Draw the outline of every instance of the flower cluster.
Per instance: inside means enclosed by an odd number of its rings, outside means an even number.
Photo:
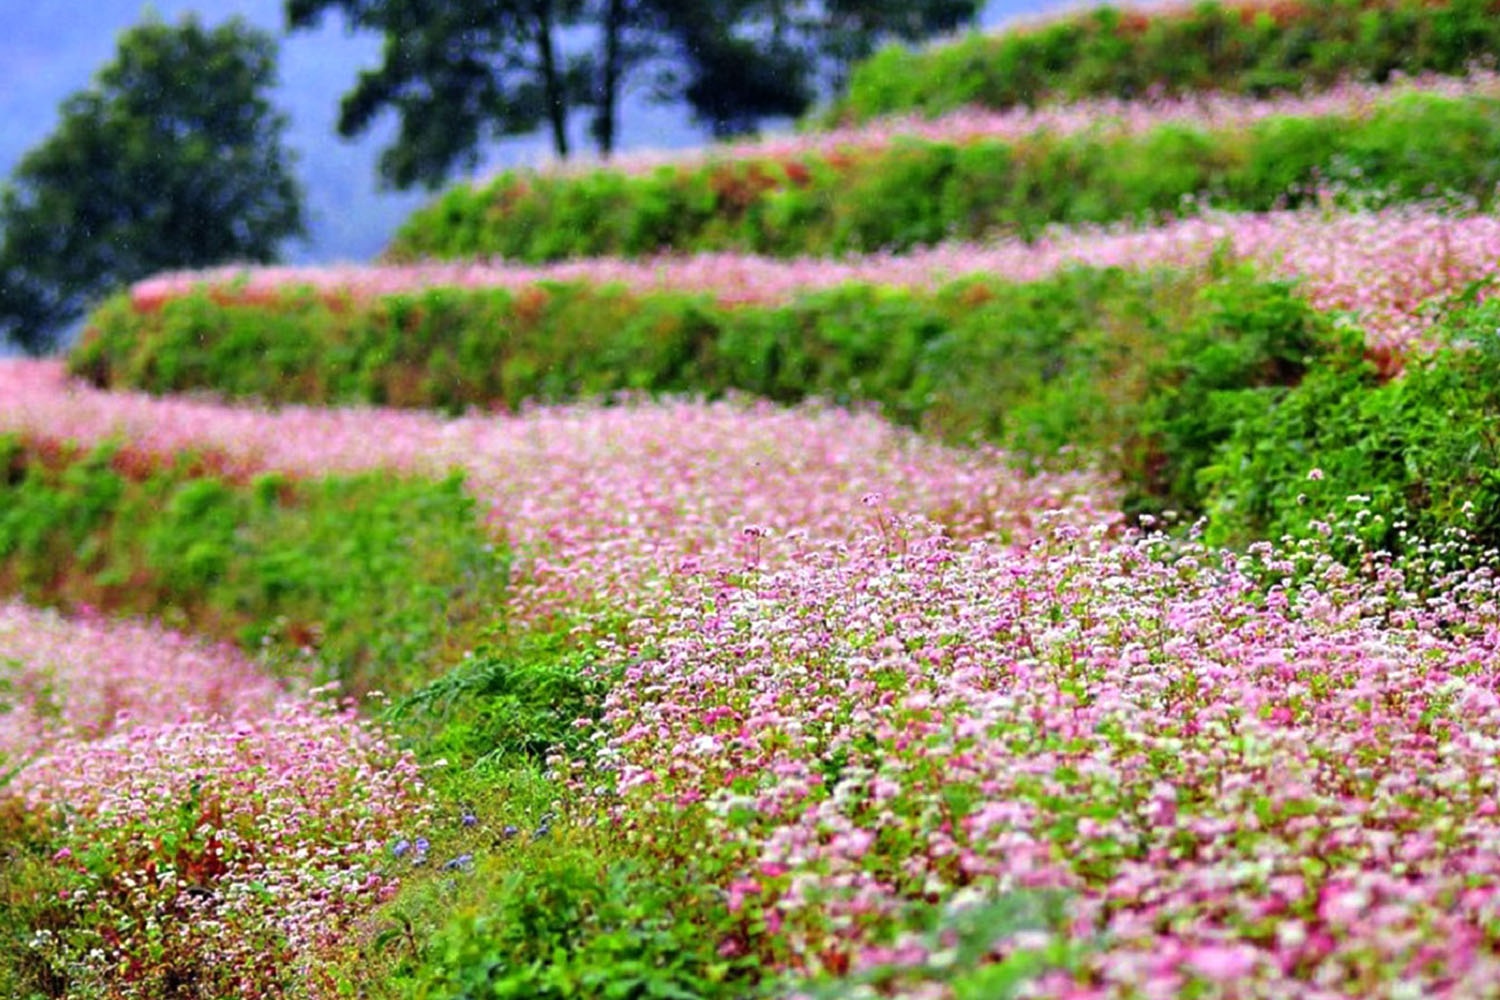
[[[15,602],[0,603],[0,698],[6,709],[0,716],[0,765],[42,752],[60,738],[96,739],[126,725],[154,725],[197,717],[247,717],[267,713],[283,692],[238,650],[226,645],[211,645],[147,624],[85,617],[71,620]]]
[[[17,775],[10,791],[34,810],[54,810],[66,825],[54,863],[70,874],[64,899],[72,920],[32,942],[47,961],[77,969],[83,979],[111,984],[111,996],[148,999],[167,995],[187,982],[205,995],[277,995],[278,984],[302,983],[318,994],[318,959],[347,932],[353,920],[395,890],[395,881],[377,871],[382,847],[398,826],[419,823],[431,806],[417,766],[410,756],[397,752],[367,723],[317,702],[285,703],[258,719],[199,721],[138,728],[97,741],[64,740]]]

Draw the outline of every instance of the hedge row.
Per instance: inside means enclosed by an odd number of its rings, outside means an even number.
[[[893,113],[941,114],[969,104],[997,109],[1106,95],[1124,99],[1212,90],[1260,95],[1329,85],[1341,79],[1384,82],[1395,72],[1460,74],[1473,60],[1500,55],[1500,6],[1495,0],[1282,0],[1225,4],[1211,1],[1154,13],[1106,5],[1032,28],[987,35],[976,34],[919,52],[897,47],[886,48],[853,69],[846,94],[820,115],[821,124],[850,124]]]
[[[891,419],[955,441],[992,440],[1039,465],[1071,451],[1117,459],[1144,495],[1193,507],[1192,482],[1177,475],[1177,458],[1202,451],[1202,443],[1170,427],[1169,400],[1196,407],[1204,392],[1293,383],[1311,355],[1327,348],[1326,320],[1283,283],[1263,283],[1247,269],[1219,260],[1194,273],[1074,268],[1033,284],[974,277],[930,291],[857,284],[805,293],[784,304],[725,306],[706,295],[664,291],[636,294],[621,286],[547,283],[523,290],[446,288],[366,300],[326,301],[310,293],[288,292],[281,302],[238,302],[208,289],[140,312],[122,295],[97,312],[70,360],[74,372],[102,386],[143,388],[160,394],[199,390],[282,403],[373,403],[463,410],[571,400],[626,390],[717,395],[736,390],[787,403],[817,396],[840,404],[877,403]]]
[[[424,481],[379,473],[309,481],[268,474],[247,483],[213,472],[214,462],[191,454],[163,460],[114,444],[87,451],[68,445],[0,434],[0,589],[41,604],[84,605],[115,613],[148,616],[191,631],[237,642],[249,651],[270,650],[279,662],[297,665],[309,650],[320,664],[312,680],[341,682],[349,692],[405,690],[432,677],[500,613],[508,559],[496,551],[459,479]]]
[[[1094,132],[1066,135],[1042,132],[1021,142],[900,140],[891,145],[785,162],[745,160],[670,166],[640,175],[602,169],[572,175],[509,171],[484,187],[456,186],[406,220],[387,255],[394,260],[494,256],[534,263],[578,256],[638,256],[664,251],[735,250],[780,256],[901,250],[951,239],[974,239],[1006,231],[1030,238],[1049,225],[1109,223],[1183,211],[1186,199],[1202,198],[1228,210],[1259,211],[1312,199],[1320,185],[1340,184],[1400,201],[1457,193],[1490,205],[1500,178],[1500,97],[1403,93],[1358,116],[1275,117],[1235,130],[1172,124],[1134,135]]]

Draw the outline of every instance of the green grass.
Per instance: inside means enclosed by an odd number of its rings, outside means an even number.
[[[503,615],[509,555],[482,528],[473,502],[457,476],[431,482],[381,473],[307,480],[265,474],[247,482],[211,470],[214,462],[185,454],[162,464],[115,444],[88,451],[0,435],[0,588],[30,601],[158,618],[167,624],[236,642],[318,682],[337,682],[354,694],[378,688],[397,694],[442,673],[483,628]]]

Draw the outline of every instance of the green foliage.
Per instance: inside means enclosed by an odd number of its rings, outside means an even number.
[[[822,123],[853,123],[892,113],[940,114],[968,104],[1000,108],[1100,96],[1134,99],[1151,92],[1177,94],[1208,89],[1256,95],[1329,85],[1343,78],[1383,82],[1394,73],[1460,73],[1473,61],[1500,56],[1500,20],[1494,0],[1373,0],[1292,0],[1271,5],[1235,5],[1211,0],[1151,14],[1105,5],[1035,27],[986,35],[975,34],[916,54],[900,47],[887,47],[854,68],[845,94],[818,117]]]
[[[588,255],[640,256],[660,251],[734,250],[784,256],[898,250],[951,238],[978,238],[1004,231],[1032,238],[1050,225],[1145,220],[1182,211],[1185,199],[1196,198],[1227,210],[1254,211],[1304,203],[1332,180],[1340,197],[1406,200],[1452,194],[1489,206],[1500,178],[1500,99],[1428,94],[1399,94],[1354,117],[1270,118],[1245,128],[1220,129],[1179,122],[1135,135],[1090,132],[1067,135],[1043,131],[1019,141],[902,139],[883,148],[802,154],[786,160],[713,160],[635,175],[600,168],[568,174],[508,171],[479,188],[460,185],[408,218],[387,253],[393,259],[499,256],[532,263]]]
[[[526,760],[541,766],[552,752],[579,759],[587,755],[588,732],[577,724],[581,720],[598,722],[611,680],[598,669],[592,644],[580,644],[571,631],[531,630],[516,637],[492,636],[446,674],[391,706],[389,721],[420,733],[426,752],[460,765],[484,768]]]
[[[1204,289],[1201,300],[1204,308],[1172,343],[1168,356],[1147,375],[1150,387],[1135,418],[1124,458],[1127,512],[1157,514],[1169,509],[1195,514],[1203,509],[1204,495],[1199,479],[1201,470],[1213,463],[1220,447],[1244,421],[1259,417],[1311,371],[1360,351],[1359,334],[1337,329],[1332,319],[1296,296],[1292,285],[1277,282],[1257,285],[1221,286]]]
[[[274,38],[235,19],[210,31],[189,16],[175,27],[151,20],[121,35],[115,60],[101,70],[93,86],[65,101],[57,131],[23,158],[0,198],[0,336],[31,352],[41,351],[103,291],[164,270],[199,267],[228,261],[272,261],[280,242],[303,231],[301,199],[282,140],[287,120],[272,110],[266,96],[275,78],[276,52]]]
[[[17,798],[4,794],[5,779],[0,776],[0,995],[25,1000],[42,1000],[67,996],[70,984],[66,973],[36,954],[30,943],[38,932],[58,932],[66,927],[70,918],[62,894],[68,884],[66,873],[50,859],[57,848],[53,825],[25,807]]]
[[[580,21],[584,5],[578,0],[449,0],[440,4],[424,0],[285,0],[286,19],[293,29],[312,27],[330,9],[342,13],[352,28],[376,31],[386,38],[382,65],[361,74],[356,85],[342,100],[337,130],[346,138],[364,133],[387,108],[399,115],[400,133],[381,155],[379,169],[382,181],[401,189],[421,183],[436,186],[456,168],[471,170],[478,165],[483,144],[503,137],[528,134],[550,120],[560,156],[567,153],[566,132],[561,128],[567,109],[584,96],[589,85],[586,66],[566,60],[557,48],[557,32]]]
[[[657,75],[658,93],[679,95],[691,110],[694,120],[708,127],[715,139],[754,131],[765,118],[797,116],[807,110],[815,97],[816,53],[796,39],[787,12],[775,3],[762,0],[654,0],[645,6],[654,9],[662,35],[658,49],[677,64]],[[747,23],[771,21],[770,30],[745,32]],[[828,32],[830,45],[837,28],[808,22],[804,27]],[[596,133],[604,124],[614,125],[611,119],[595,116]],[[874,37],[872,31],[854,32],[867,41]]]
[[[507,561],[487,539],[458,477],[435,482],[377,474],[310,480],[265,476],[247,484],[212,472],[212,456],[185,456],[165,465],[110,445],[86,454],[11,437],[0,437],[0,585],[35,602],[81,605],[151,617],[295,660],[314,653],[328,676],[353,692],[407,690],[437,674],[439,664],[495,617],[503,594]]]
[[[1399,554],[1417,540],[1432,542],[1460,532],[1480,547],[1500,546],[1500,439],[1493,430],[1500,413],[1500,355],[1493,333],[1500,320],[1500,306],[1488,303],[1459,309],[1445,323],[1451,343],[1429,357],[1412,359],[1401,379],[1382,383],[1373,367],[1353,353],[1341,363],[1322,364],[1276,405],[1243,420],[1203,478],[1209,489],[1209,540],[1233,544],[1286,535],[1304,539],[1336,522],[1335,546],[1347,551],[1384,550]]]
[[[972,276],[933,291],[854,284],[801,294],[785,304],[723,306],[704,295],[570,284],[542,284],[517,291],[442,289],[365,301],[325,302],[299,291],[257,303],[203,292],[138,311],[122,296],[98,311],[71,362],[74,371],[103,385],[173,393],[201,389],[277,402],[332,403],[369,402],[461,410],[603,396],[623,390],[716,396],[737,390],[789,404],[816,397],[841,405],[877,403],[889,418],[954,442],[994,441],[1031,467],[1099,460],[1125,474],[1133,509],[1194,511],[1202,504],[1194,476],[1245,409],[1260,405],[1267,391],[1295,383],[1314,356],[1334,347],[1330,324],[1283,283],[1264,283],[1248,270],[1217,259],[1195,273],[1073,268],[1032,284]]]
[[[834,86],[841,88],[845,85],[851,67],[858,61],[869,57],[878,44],[886,40],[913,43],[938,35],[951,33],[973,23],[982,5],[973,0],[830,0],[823,1],[819,19],[822,33],[819,46],[836,67],[833,79]]]
[[[685,999],[758,996],[759,966],[752,958],[721,956],[720,947],[737,922],[713,888],[695,879],[688,868],[665,870],[578,843],[511,859],[481,905],[458,911],[425,950],[407,995],[419,999],[474,1000],[497,998],[608,998],[612,1000]]]

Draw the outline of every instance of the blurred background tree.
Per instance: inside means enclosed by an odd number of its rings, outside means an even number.
[[[483,142],[527,134],[546,123],[559,157],[568,155],[567,114],[587,90],[582,65],[561,55],[559,34],[582,18],[584,0],[286,0],[286,16],[293,31],[315,27],[326,11],[341,11],[350,29],[379,32],[384,38],[383,60],[378,68],[361,72],[354,88],[343,97],[337,125],[339,133],[348,138],[366,132],[381,111],[393,108],[399,117],[399,134],[380,156],[378,167],[383,183],[401,189],[420,183],[433,188],[455,170],[475,168]]]
[[[190,16],[173,26],[152,19],[120,35],[116,57],[98,73],[92,86],[65,101],[57,130],[23,157],[0,196],[0,338],[39,354],[103,292],[167,269],[201,267],[231,261],[272,262],[283,240],[304,233],[301,195],[283,139],[286,122],[266,98],[275,80],[277,44],[272,36],[235,19],[210,30]]]
[[[835,91],[843,88],[853,64],[871,55],[879,45],[893,41],[915,43],[973,25],[983,4],[974,0],[824,0],[819,36],[821,52],[830,65],[829,86]]]
[[[632,77],[643,78],[659,102],[685,101],[696,119],[721,138],[756,130],[765,119],[803,114],[820,93],[841,82],[852,62],[892,39],[916,41],[974,23],[982,3],[977,0],[286,0],[286,16],[293,30],[311,29],[330,11],[341,12],[351,29],[380,32],[384,39],[383,64],[362,74],[342,102],[338,128],[346,138],[364,133],[383,110],[396,111],[401,131],[379,159],[380,179],[391,188],[437,187],[458,171],[474,169],[487,142],[548,127],[558,157],[571,153],[566,122],[574,109],[590,112],[590,134],[604,157],[616,149],[621,92]],[[563,44],[586,30],[588,46]]]

